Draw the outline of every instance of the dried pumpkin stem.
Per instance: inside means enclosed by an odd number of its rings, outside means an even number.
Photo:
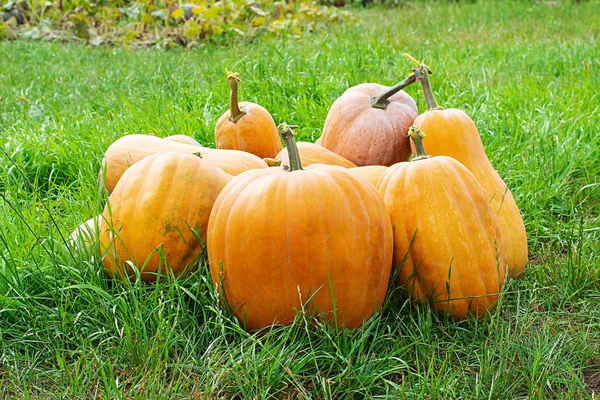
[[[278,132],[285,144],[288,152],[289,162],[289,172],[303,170],[300,157],[299,151],[294,138],[295,133],[291,128],[297,128],[297,126],[291,126],[284,122],[278,126]]]
[[[263,161],[270,167],[277,167],[281,166],[281,159],[277,158],[263,158]]]
[[[424,159],[431,158],[426,152],[422,142],[422,138],[426,136],[417,126],[411,126],[409,130],[409,135],[413,142],[415,146],[416,152],[416,156],[411,161],[416,161]]]
[[[422,69],[427,67],[420,65],[405,79],[396,85],[392,87],[386,91],[377,96],[373,96],[371,103],[374,108],[386,109],[389,103],[389,98],[403,89],[414,83],[418,81],[422,75]]]
[[[423,64],[421,65],[425,67],[425,72],[421,74],[420,79],[421,84],[426,102],[428,110],[433,110],[442,109],[438,104],[434,96],[430,83],[429,79],[429,75],[432,74],[431,70]]]
[[[229,120],[234,123],[235,123],[247,113],[242,109],[240,109],[238,101],[238,82],[240,82],[239,74],[235,73],[229,73],[227,77],[228,82],[230,86],[230,116]]]

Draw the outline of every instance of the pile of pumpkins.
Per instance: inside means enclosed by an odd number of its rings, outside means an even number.
[[[238,74],[229,74],[230,109],[218,119],[215,131],[216,149],[204,147],[190,137],[182,135],[160,138],[150,135],[127,135],[114,142],[105,153],[99,179],[111,195],[102,214],[84,223],[71,235],[77,244],[96,242],[105,270],[113,279],[140,279],[147,281],[188,275],[196,266],[206,245],[213,284],[246,330],[253,331],[275,324],[291,324],[300,308],[338,327],[357,328],[382,306],[392,276],[394,285],[403,285],[415,303],[428,303],[437,310],[451,313],[456,318],[481,317],[494,308],[506,276],[521,276],[527,261],[527,241],[523,220],[510,191],[488,160],[474,122],[460,109],[441,109],[434,99],[429,79],[431,69],[419,62],[410,75],[391,89],[378,84],[361,84],[347,90],[330,108],[318,143],[295,143],[293,128],[284,123],[277,127],[268,111],[256,103],[238,101]],[[419,115],[415,101],[401,89],[420,81],[429,110]]]

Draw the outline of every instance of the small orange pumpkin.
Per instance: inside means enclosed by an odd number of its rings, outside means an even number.
[[[509,188],[494,168],[487,156],[475,123],[464,111],[457,109],[443,109],[439,107],[433,95],[428,76],[428,69],[423,69],[424,73],[419,75],[429,110],[422,114],[413,123],[428,134],[423,141],[430,155],[447,155],[459,161],[470,170],[483,187],[491,203],[499,221],[502,234],[506,262],[508,266],[509,275],[517,277],[523,273],[528,261],[528,247],[526,231],[520,211]]]
[[[394,228],[394,249],[393,266],[398,271],[398,282],[406,287],[414,301],[421,303],[431,300],[433,308],[447,311],[457,318],[465,318],[469,315],[480,316],[493,309],[504,282],[505,272],[504,255],[499,226],[495,214],[481,185],[469,170],[453,158],[444,156],[430,157],[425,153],[421,141],[422,133],[415,127],[410,130],[417,150],[417,157],[410,162],[399,163],[389,168],[381,177],[378,190],[388,208]]]
[[[100,240],[104,266],[110,277],[136,276],[134,267],[140,270],[142,281],[154,281],[158,274],[178,276],[188,269],[194,269],[192,264],[201,252],[200,240],[205,240],[210,211],[219,193],[230,178],[225,172],[197,156],[196,154],[168,153],[150,155],[126,170],[113,191],[104,210],[100,230]]]
[[[236,175],[249,169],[262,168],[267,168],[267,164],[257,156],[244,152],[232,150],[218,150],[156,137],[151,135],[132,134],[124,136],[115,141],[106,151],[102,163],[102,168],[100,172],[100,182],[104,183],[108,191],[112,192],[122,175],[129,167],[150,155],[170,152],[189,153],[201,153],[203,160],[211,163],[231,175]]]
[[[290,167],[287,171],[280,168],[250,171],[232,179],[217,199],[210,218],[207,244],[212,279],[225,296],[241,324],[249,331],[260,329],[275,323],[290,324],[295,320],[296,311],[304,307],[308,313],[322,313],[326,319],[338,326],[357,328],[381,306],[385,297],[391,268],[392,246],[392,227],[385,207],[375,188],[362,178],[355,177],[339,166],[313,165],[306,170],[302,169],[299,153],[294,145],[293,134],[287,125],[281,124],[280,130],[290,154]]]
[[[244,102],[238,103],[238,83],[240,79],[238,73],[229,73],[227,79],[230,86],[230,108],[218,120],[215,130],[215,141],[217,149],[229,149],[245,151],[256,155],[261,158],[267,158],[274,157],[282,148],[276,126],[270,113],[260,105],[250,102]]]
[[[313,164],[319,164],[336,165],[348,168],[357,167],[353,163],[339,155],[323,147],[313,143],[307,142],[297,142],[296,145],[300,154],[303,168]],[[289,157],[287,148],[283,148],[275,158],[281,160],[281,165],[285,168],[289,168]]]
[[[410,95],[401,90],[415,82],[415,73],[392,88],[372,83],[360,84],[349,89],[333,103],[328,113],[322,134],[317,143],[349,160],[358,166],[375,165],[389,166],[395,163],[408,160],[410,156],[410,146],[407,134],[409,128],[419,113],[416,104]]]

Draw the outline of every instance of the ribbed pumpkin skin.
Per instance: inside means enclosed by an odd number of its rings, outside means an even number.
[[[356,176],[360,176],[366,179],[376,187],[378,186],[378,182],[381,176],[389,167],[383,166],[375,165],[373,166],[369,166],[357,167],[348,169],[348,172]]]
[[[203,159],[220,168],[230,175],[236,175],[249,169],[268,167],[263,160],[251,154],[239,151],[211,149],[160,138],[151,135],[133,134],[118,138],[106,151],[100,173],[100,181],[104,183],[108,191],[112,192],[124,172],[132,165],[150,155],[170,152],[189,153],[201,153]]]
[[[149,156],[127,169],[111,195],[103,213],[103,219],[100,230],[100,240],[104,266],[110,276],[121,276],[124,271],[123,267],[129,260],[144,272],[140,275],[144,281],[154,281],[160,265],[162,274],[172,274],[177,277],[188,267],[201,252],[201,246],[191,229],[196,229],[200,236],[205,239],[210,212],[218,195],[230,178],[225,172],[192,154],[168,153]],[[159,247],[163,252],[170,265],[167,272],[165,264],[160,262]],[[127,264],[127,275],[134,276],[134,270]]]
[[[349,160],[358,166],[375,165],[382,165],[389,166],[395,163],[408,160],[410,156],[410,146],[407,132],[418,114],[417,107],[412,97],[402,91],[395,94],[389,98],[389,104],[385,110],[372,107],[371,102],[372,97],[380,94],[390,88],[379,84],[365,83],[348,89],[343,95],[334,102],[328,113],[322,134],[317,143]]]
[[[232,180],[220,195],[211,214],[208,231],[208,251],[212,278],[220,290],[224,289],[228,301],[243,326],[251,331],[277,323],[290,325],[301,306],[299,291],[304,305],[312,295],[312,302],[305,307],[309,311],[320,310],[333,323],[332,284],[338,315],[336,322],[348,328],[358,327],[381,306],[385,297],[391,269],[392,251],[392,227],[385,206],[374,188],[367,181],[352,176],[340,167],[313,165],[309,170],[288,172],[275,168],[245,172]]]
[[[479,133],[475,124],[465,112],[457,109],[431,110],[419,116],[415,122],[426,135],[422,142],[430,155],[446,155],[458,160],[470,170],[483,187],[498,217],[504,246],[505,259],[511,276],[518,276],[522,274],[528,261],[528,248],[526,232],[522,217],[510,190],[487,158]]]
[[[297,142],[296,144],[298,148],[302,162],[302,166],[306,167],[313,164],[320,164],[335,165],[350,168],[357,167],[353,163],[339,155],[323,147],[313,143],[305,142]],[[276,158],[280,159],[282,167],[289,166],[289,157],[287,148],[283,148],[276,157]]]
[[[277,130],[277,128],[270,113],[260,105],[249,102],[242,102],[238,105],[247,113],[235,123],[229,120],[231,113],[228,109],[219,119],[216,125],[215,132],[215,141],[217,149],[224,149],[239,150],[251,153],[261,158],[271,158],[281,151],[282,145]]]
[[[394,268],[399,270],[398,283],[405,285],[414,300],[422,303],[435,298],[433,306],[438,310],[447,310],[457,318],[465,318],[470,314],[482,316],[486,311],[494,308],[498,293],[503,286],[505,271],[500,232],[497,220],[484,191],[473,175],[459,162],[449,157],[440,156],[408,163],[400,163],[391,167],[383,174],[379,183],[379,192],[387,205],[394,228]],[[450,291],[449,297],[446,288],[448,283]]]

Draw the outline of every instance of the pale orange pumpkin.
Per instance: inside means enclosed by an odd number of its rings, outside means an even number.
[[[372,166],[367,166],[351,168],[347,171],[356,176],[360,176],[366,179],[370,182],[376,187],[381,176],[389,167],[383,166],[376,165]]]
[[[270,113],[264,108],[256,103],[248,102],[238,103],[238,84],[240,80],[237,73],[229,73],[227,79],[230,86],[230,108],[218,119],[215,130],[215,141],[217,149],[228,149],[245,151],[256,155],[261,158],[273,158],[282,148],[276,125]]]
[[[448,311],[457,318],[465,318],[470,315],[481,316],[494,308],[499,294],[503,286],[506,270],[500,228],[494,211],[481,185],[468,169],[451,157],[428,157],[423,148],[419,129],[415,127],[410,130],[417,149],[417,157],[410,162],[399,163],[389,168],[381,177],[378,190],[388,208],[394,228],[394,247],[393,266],[398,272],[398,283],[405,286],[414,301],[421,303],[429,300],[435,309]]]
[[[104,266],[111,277],[135,277],[135,267],[140,271],[142,280],[153,281],[159,275],[172,275],[176,277],[194,268],[193,263],[201,253],[202,243],[206,238],[206,230],[211,209],[220,191],[230,179],[228,174],[194,154],[172,153],[150,155],[126,170],[113,191],[103,212],[100,230],[100,240]]]
[[[93,217],[82,223],[70,234],[69,239],[70,244],[77,250],[81,250],[86,249],[93,245],[97,241],[98,237],[99,228],[101,224],[102,220],[102,214],[100,214],[95,217]]]
[[[249,153],[232,150],[221,150],[202,147],[195,145],[182,143],[149,135],[132,134],[119,138],[105,152],[100,173],[100,181],[104,183],[108,191],[112,191],[123,174],[129,167],[148,156],[154,154],[173,152],[186,153],[200,153],[203,159],[220,168],[230,175],[236,175],[249,169],[262,168],[267,168],[267,164],[261,159]]]
[[[415,82],[415,73],[392,88],[372,83],[360,84],[349,89],[333,103],[328,113],[322,134],[317,143],[349,160],[358,166],[377,165],[389,166],[395,163],[408,160],[410,156],[410,144],[407,136],[408,130],[418,114],[417,106],[412,97],[401,90]]]
[[[494,168],[487,156],[475,123],[464,111],[457,109],[442,109],[436,102],[429,82],[428,73],[423,73],[420,77],[429,110],[422,114],[413,123],[428,135],[423,140],[429,154],[436,156],[441,155],[449,156],[459,161],[470,170],[483,187],[499,221],[504,245],[505,259],[508,266],[509,275],[517,277],[523,273],[528,261],[528,247],[526,231],[520,211],[509,188]]]
[[[323,147],[313,143],[305,142],[297,142],[296,144],[301,158],[302,166],[306,167],[313,164],[319,164],[336,165],[348,168],[356,167],[353,163],[339,155]],[[282,168],[289,168],[289,157],[287,148],[284,148],[276,157],[279,161],[280,159]]]
[[[207,244],[212,279],[229,303],[240,323],[248,330],[257,330],[273,324],[291,324],[296,316],[296,310],[304,309],[310,314],[318,313],[335,325],[350,328],[358,327],[381,307],[386,294],[391,266],[392,248],[392,227],[385,207],[375,188],[364,179],[353,176],[340,166],[314,165],[303,171],[291,130],[283,124],[280,128],[290,154],[290,167],[287,171],[280,168],[250,171],[232,179],[217,199],[210,218]]]
[[[172,135],[165,138],[167,140],[175,142],[203,147],[199,142],[190,136],[179,134],[177,135]]]

